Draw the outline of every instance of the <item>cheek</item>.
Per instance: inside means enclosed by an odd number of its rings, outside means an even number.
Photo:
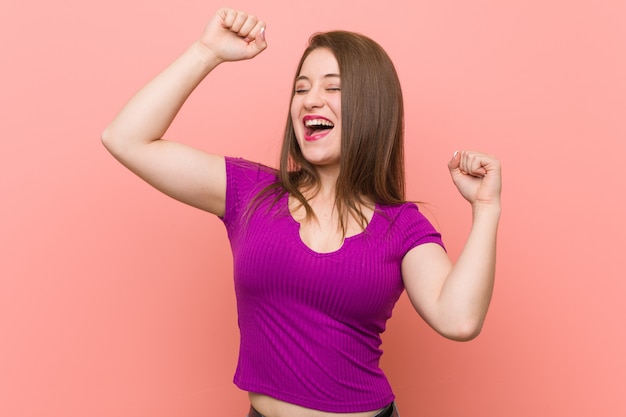
[[[335,112],[340,121],[341,119],[341,109],[342,105],[341,101],[341,97],[340,96],[336,98],[334,104]]]

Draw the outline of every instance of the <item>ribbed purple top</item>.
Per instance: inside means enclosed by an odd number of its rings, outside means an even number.
[[[226,212],[223,218],[231,244],[234,262],[234,277],[240,332],[240,352],[234,383],[243,390],[264,394],[293,404],[329,412],[361,412],[383,407],[393,401],[394,395],[386,377],[379,366],[381,337],[393,307],[404,289],[401,274],[401,261],[406,252],[417,245],[428,242],[442,244],[440,236],[412,202],[396,206],[378,206],[365,232],[346,238],[341,248],[331,253],[317,253],[303,243],[299,234],[299,225],[290,214],[286,194],[272,206],[273,197],[263,203],[248,216],[250,202],[264,187],[277,181],[275,170],[240,159],[226,158],[227,180]]]

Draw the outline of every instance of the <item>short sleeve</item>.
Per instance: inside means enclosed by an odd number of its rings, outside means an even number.
[[[416,246],[427,243],[435,243],[441,246],[445,249],[441,235],[432,224],[419,210],[417,205],[413,203],[405,203],[399,213],[396,219],[395,229],[399,236],[402,253],[405,254]]]
[[[255,197],[266,187],[277,181],[275,170],[261,164],[252,162],[241,158],[225,157],[227,179],[225,212],[222,219],[228,229],[233,226],[239,224],[247,209]]]

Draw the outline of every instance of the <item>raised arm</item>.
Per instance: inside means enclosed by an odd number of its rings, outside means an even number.
[[[413,306],[434,329],[446,337],[456,340],[469,340],[477,336],[482,328],[492,295],[495,274],[496,244],[497,231],[501,209],[500,201],[501,183],[500,161],[490,156],[474,152],[457,152],[448,165],[453,181],[464,198],[471,202],[473,219],[469,234],[456,264],[452,263],[443,249],[437,244],[425,244],[412,249],[403,260],[402,271],[406,289]]]
[[[157,189],[182,202],[218,215],[224,215],[226,177],[223,157],[207,153],[180,143],[163,140],[163,136],[187,98],[206,76],[221,63],[253,58],[267,47],[264,35],[265,23],[244,12],[221,8],[210,20],[200,38],[164,70],[141,89],[122,109],[104,131],[101,138],[104,145],[121,163]]]

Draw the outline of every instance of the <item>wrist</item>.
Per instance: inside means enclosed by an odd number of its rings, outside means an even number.
[[[499,219],[501,212],[501,205],[500,201],[493,203],[488,203],[476,202],[472,204],[472,211],[474,218],[479,217],[488,217],[492,218]]]
[[[192,45],[191,49],[203,65],[207,67],[208,69],[212,69],[223,62],[225,61],[220,58],[214,53],[212,49],[205,44],[198,40]]]

